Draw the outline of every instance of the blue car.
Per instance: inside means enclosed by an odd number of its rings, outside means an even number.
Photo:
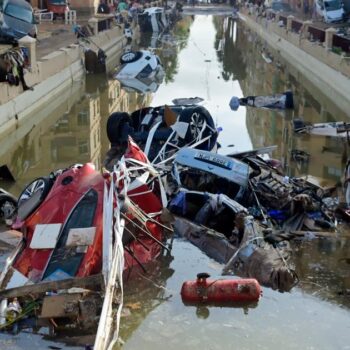
[[[36,22],[34,16],[33,10],[30,4],[24,0],[4,0],[0,9],[0,40],[7,42],[13,42],[18,40],[27,35],[31,36],[36,39],[37,33]]]

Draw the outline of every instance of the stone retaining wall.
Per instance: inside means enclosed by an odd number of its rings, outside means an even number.
[[[288,16],[286,26],[280,26],[278,16],[273,20],[257,16],[246,9],[242,9],[240,12],[241,19],[246,23],[246,25],[259,34],[273,49],[277,50],[284,59],[292,65],[314,85],[326,94],[342,110],[350,117],[350,59],[343,54],[339,55],[333,52],[330,48],[331,38],[330,34],[334,34],[333,29],[325,31],[325,42],[310,41],[307,36],[309,23],[304,23],[300,29],[299,33],[294,32],[291,27],[293,18]]]

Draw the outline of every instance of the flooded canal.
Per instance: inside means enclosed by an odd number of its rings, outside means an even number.
[[[104,75],[87,77],[86,81],[76,82],[70,91],[51,102],[5,139],[0,141],[0,164],[7,164],[17,181],[13,183],[1,182],[1,186],[18,195],[26,183],[55,169],[89,161],[100,167],[109,145],[106,135],[106,122],[109,114],[115,111],[132,111],[147,105],[171,104],[173,98],[201,96],[221,131],[219,137],[220,153],[237,152],[270,145],[279,146],[272,157],[281,159],[289,176],[308,174],[339,181],[348,155],[346,142],[337,138],[315,137],[293,134],[292,119],[299,117],[311,122],[346,120],[350,115],[345,115],[327,97],[327,93],[310,84],[261,42],[241,24],[221,16],[202,16],[185,17],[172,32],[173,36],[165,39],[141,38],[140,47],[156,47],[166,69],[165,79],[154,94],[143,95],[123,90],[118,82]],[[248,308],[188,307],[181,302],[180,291],[183,281],[193,279],[200,272],[207,272],[219,278],[223,266],[210,259],[190,243],[176,238],[171,253],[147,268],[148,274],[144,275],[135,270],[127,279],[120,333],[122,349],[242,349],[350,349],[350,241],[347,228],[342,226],[340,238],[306,240],[293,243],[293,259],[301,283],[290,292],[282,293],[263,287],[263,296],[257,305]],[[228,104],[232,96],[239,96],[278,93],[287,90],[294,91],[296,105],[293,111],[285,112],[240,108],[234,113]],[[29,348],[22,339],[18,342],[0,334],[0,339],[12,349]],[[293,149],[306,151],[310,154],[308,162],[298,162],[290,156]],[[268,63],[263,57],[262,52],[271,55],[272,62]],[[42,340],[42,348],[47,348],[49,344]]]

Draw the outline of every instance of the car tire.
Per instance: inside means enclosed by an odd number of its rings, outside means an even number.
[[[142,56],[142,52],[138,51],[134,52],[135,51],[127,51],[129,52],[125,52],[120,58],[120,62],[121,64],[125,64],[135,62],[141,58]]]
[[[217,138],[217,134],[214,122],[210,114],[204,107],[200,106],[195,106],[193,107],[188,107],[182,111],[179,117],[179,122],[185,122],[189,124],[187,131],[183,140],[183,145],[178,145],[181,147],[187,144],[189,144],[195,141],[199,135],[204,122],[206,122],[207,126],[202,134],[202,138],[205,138],[211,135],[213,136],[207,141],[202,144],[198,145],[197,149],[205,149],[210,150],[212,149]]]
[[[15,212],[17,209],[17,200],[13,197],[9,195],[5,194],[0,194],[0,218],[6,219],[11,217]]]
[[[25,187],[25,188],[19,196],[17,201],[18,205],[18,216],[20,220],[24,220],[36,210],[44,200],[47,196],[52,187],[54,181],[49,177],[40,177],[35,179]]]
[[[127,142],[128,136],[131,132],[132,128],[130,126],[132,121],[129,114],[125,112],[113,112],[109,117],[107,123],[107,136],[112,146],[120,144],[124,142]]]

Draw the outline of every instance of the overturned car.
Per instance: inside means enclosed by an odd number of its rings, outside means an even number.
[[[190,106],[184,105],[164,105],[156,107],[148,107],[137,110],[132,113],[118,112],[112,113],[108,119],[107,124],[107,135],[111,144],[111,148],[107,155],[105,163],[107,168],[111,167],[111,161],[118,158],[117,154],[123,154],[127,140],[130,135],[144,151],[150,161],[159,166],[163,164],[168,163],[174,158],[179,149],[185,146],[211,151],[215,149],[217,145],[217,138],[218,134],[212,117],[206,108],[194,105]]]
[[[146,8],[142,13],[138,14],[138,21],[140,28],[141,32],[160,32],[165,30],[168,26],[169,25],[167,17],[164,8],[158,7],[149,7],[151,8]]]
[[[146,50],[142,50],[138,51],[127,51],[120,57],[120,61],[121,67],[118,72],[113,77],[121,81],[125,81],[129,79],[135,79],[163,77],[164,75],[164,71],[160,59],[157,55],[150,51]]]

